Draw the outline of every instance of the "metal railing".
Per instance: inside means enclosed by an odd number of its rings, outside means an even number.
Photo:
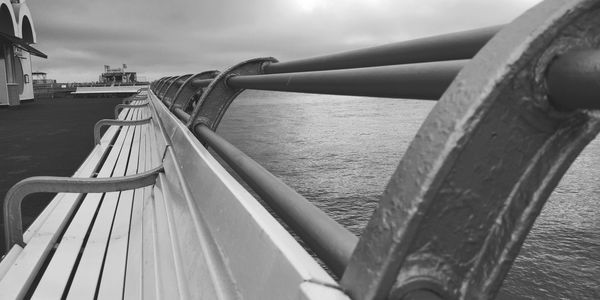
[[[202,143],[213,149],[340,278],[340,285],[354,299],[374,299],[430,296],[451,299],[495,297],[523,241],[549,195],[571,163],[583,148],[600,130],[600,117],[591,110],[600,108],[598,77],[600,73],[600,31],[592,20],[600,17],[594,1],[578,0],[569,2],[546,0],[509,24],[280,63],[275,58],[260,58],[242,62],[220,73],[212,71],[210,76],[187,75],[166,77],[152,83],[150,88]],[[230,104],[245,89],[343,95],[441,100],[423,125],[394,173],[372,218],[359,239],[239,150],[217,135],[215,131]]]

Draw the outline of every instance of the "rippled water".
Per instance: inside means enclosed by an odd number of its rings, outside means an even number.
[[[311,95],[250,91],[240,96],[230,108],[219,128],[220,134],[230,141],[354,233],[360,235],[378,201],[380,194],[420,125],[435,103],[423,101]],[[600,142],[597,138],[586,149],[572,166],[550,198],[524,245],[503,287],[508,293],[539,299],[600,299],[600,198]]]

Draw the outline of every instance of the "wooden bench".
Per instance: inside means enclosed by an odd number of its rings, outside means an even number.
[[[108,245],[108,258],[115,260],[123,250],[119,249],[123,230],[124,214],[131,214],[131,204],[141,201],[144,189],[133,191],[116,192],[110,193],[70,194],[64,193],[58,194],[25,233],[23,239],[28,245],[22,249],[18,244],[12,248],[1,264],[0,298],[7,299],[22,297],[27,293],[32,283],[36,281],[37,289],[32,293],[33,298],[58,298],[62,296],[68,284],[72,267],[78,263],[78,272],[74,273],[72,288],[68,293],[69,297],[82,298],[93,297],[97,286],[91,278],[100,273],[105,249]],[[121,127],[111,126],[73,177],[115,177],[134,174],[150,167],[153,162],[157,164],[157,157],[145,148],[146,139],[150,136],[149,126]],[[125,109],[119,114],[122,120],[137,120],[149,115],[148,109]],[[38,277],[36,272],[45,268],[44,274]],[[80,249],[84,242],[86,246],[80,256]],[[114,263],[107,263],[108,268],[113,268]]]
[[[24,248],[17,243],[0,263],[0,299],[18,299],[29,296],[33,299],[115,299],[119,298],[130,299],[231,299],[236,298],[259,299],[267,297],[307,299],[316,299],[324,295],[333,299],[346,299],[337,284],[299,244],[209,154],[179,121],[175,119],[151,92],[143,92],[130,101],[131,106],[120,106],[119,120],[133,121],[151,118],[150,124],[133,126],[110,126],[98,144],[73,177],[121,178],[153,169],[164,164],[164,173],[159,174],[154,185],[130,190],[101,193],[59,193],[23,235]]]

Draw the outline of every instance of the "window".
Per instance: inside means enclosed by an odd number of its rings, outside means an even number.
[[[29,83],[30,82],[29,79],[29,75],[28,74],[24,74],[24,83]]]

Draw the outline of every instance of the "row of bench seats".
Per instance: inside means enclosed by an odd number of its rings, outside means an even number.
[[[15,244],[0,263],[0,299],[60,299],[267,299],[347,299],[336,283],[273,217],[229,174],[149,90],[126,101],[133,105],[122,110],[117,118],[130,121],[151,118],[150,124],[133,126],[110,126],[98,144],[73,177],[120,177],[139,173],[163,165],[164,169],[153,186],[117,192],[79,194],[59,193],[24,234],[25,248]]]
[[[140,283],[134,279],[122,281],[127,268],[132,276],[142,265],[140,252],[142,236],[152,234],[148,232],[132,232],[128,248],[129,224],[143,222],[141,211],[144,201],[148,201],[152,187],[118,192],[81,194],[61,193],[57,195],[24,234],[24,242],[28,245],[23,248],[18,245],[12,247],[0,264],[0,299],[12,299],[27,296],[36,299],[57,299],[65,296],[70,299],[90,299],[97,295],[101,298],[110,299],[120,298],[123,290],[129,295],[140,293]],[[81,166],[75,173],[73,177],[116,177],[135,174],[160,164],[158,150],[150,146],[157,137],[151,125],[136,126],[111,126]],[[136,120],[149,117],[151,111],[147,108],[123,109],[118,116],[123,120]],[[143,94],[131,99],[132,104],[141,104],[146,101]],[[125,282],[126,287],[119,289]]]

